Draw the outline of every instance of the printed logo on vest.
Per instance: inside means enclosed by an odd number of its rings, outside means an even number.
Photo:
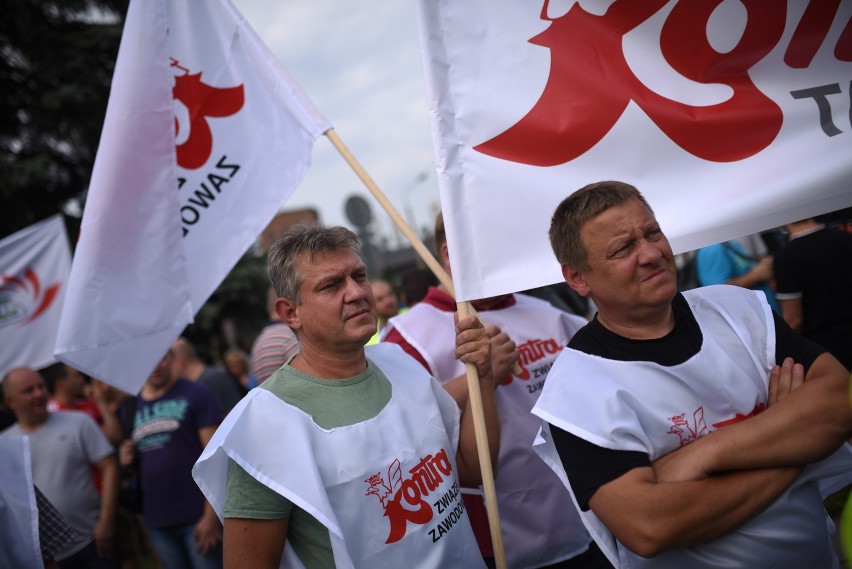
[[[379,471],[364,481],[368,486],[366,496],[374,495],[378,498],[390,525],[386,544],[396,543],[405,536],[409,523],[424,525],[432,521],[436,514],[447,514],[436,526],[429,530],[433,542],[437,542],[463,515],[464,507],[459,497],[458,483],[454,481],[450,490],[439,496],[433,496],[434,491],[447,479],[452,477],[452,466],[444,448],[438,454],[425,456],[412,468],[408,471],[409,477],[404,479],[399,459],[394,460],[387,471],[387,482]]]
[[[713,423],[713,427],[717,429],[740,422],[757,415],[766,410],[767,406],[763,403],[758,403],[750,413],[744,414],[737,413],[734,418],[723,421],[717,423]]]
[[[709,433],[705,420],[703,407],[699,407],[693,414],[691,425],[685,417],[687,413],[683,413],[669,418],[673,425],[667,433],[677,435],[680,439],[680,446],[683,446],[703,435]]]
[[[546,364],[540,367],[534,368],[536,363],[548,357],[557,355],[564,347],[555,339],[532,339],[517,346],[520,356],[518,364],[522,371],[517,375],[510,374],[500,385],[510,385],[515,378],[525,382],[534,379],[540,380],[534,385],[529,385],[530,393],[540,390],[543,386],[544,379],[555,360],[555,356]]]
[[[677,435],[680,439],[680,446],[683,446],[705,434],[709,434],[710,431],[706,425],[703,407],[699,407],[693,414],[693,420],[691,424],[685,419],[686,412],[669,418],[673,425],[667,433]],[[712,427],[716,430],[745,420],[757,415],[767,409],[766,403],[758,403],[751,412],[745,414],[737,413],[733,418],[715,423],[712,423]]]

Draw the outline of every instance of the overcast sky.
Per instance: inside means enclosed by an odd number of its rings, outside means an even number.
[[[335,129],[337,133],[404,217],[421,232],[423,227],[431,227],[440,205],[434,163],[414,4],[414,0],[369,0],[365,2],[344,2],[329,0],[232,0],[236,6]],[[380,234],[396,239],[388,217],[327,139],[323,136],[315,143],[311,171],[284,207],[289,210],[309,207],[317,209],[323,223],[350,225],[343,206],[350,195],[358,194],[369,202]]]

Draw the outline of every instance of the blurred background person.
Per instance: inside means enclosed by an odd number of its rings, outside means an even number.
[[[269,321],[254,341],[251,348],[250,356],[252,369],[258,384],[262,383],[283,365],[299,352],[299,345],[298,340],[290,328],[280,320],[275,310],[275,303],[277,296],[271,286],[267,293],[267,310]]]

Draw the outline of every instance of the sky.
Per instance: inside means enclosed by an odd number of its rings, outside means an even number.
[[[353,3],[328,0],[231,0],[307,95],[332,124],[337,134],[401,214],[419,234],[432,226],[440,206],[420,53],[414,0],[371,0]],[[393,248],[403,239],[381,207],[326,137],[321,137],[314,146],[311,170],[283,209],[315,208],[323,223],[354,228],[345,215],[345,202],[351,195],[358,195],[367,201],[372,209],[375,233],[388,239]]]

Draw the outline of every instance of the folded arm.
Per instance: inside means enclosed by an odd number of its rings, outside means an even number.
[[[705,473],[789,466],[801,466],[821,460],[837,450],[852,434],[852,408],[849,397],[849,374],[833,356],[824,352],[813,363],[804,377],[804,383],[761,414],[742,422],[718,430],[686,447]],[[801,372],[788,357],[781,371],[781,376],[786,376],[794,370]],[[774,386],[770,381],[770,398]]]
[[[746,423],[752,428],[757,419],[753,419],[717,430],[655,461],[652,466],[635,468],[597,489],[589,502],[590,507],[624,546],[643,556],[653,556],[669,549],[688,546],[721,537],[761,512],[792,483],[800,470],[800,466],[782,465],[771,468],[755,467],[726,472],[711,468],[705,449],[711,440]],[[802,367],[788,359],[782,367],[776,366],[770,375],[769,408],[764,414],[780,408],[804,387],[805,375]],[[736,439],[722,442],[729,445]]]
[[[697,481],[661,481],[651,467],[641,467],[631,470],[617,479],[600,487],[589,502],[590,507],[617,539],[632,551],[644,557],[650,557],[671,549],[693,545],[725,535],[764,509],[792,483],[798,473],[798,468],[765,469],[721,474]]]

